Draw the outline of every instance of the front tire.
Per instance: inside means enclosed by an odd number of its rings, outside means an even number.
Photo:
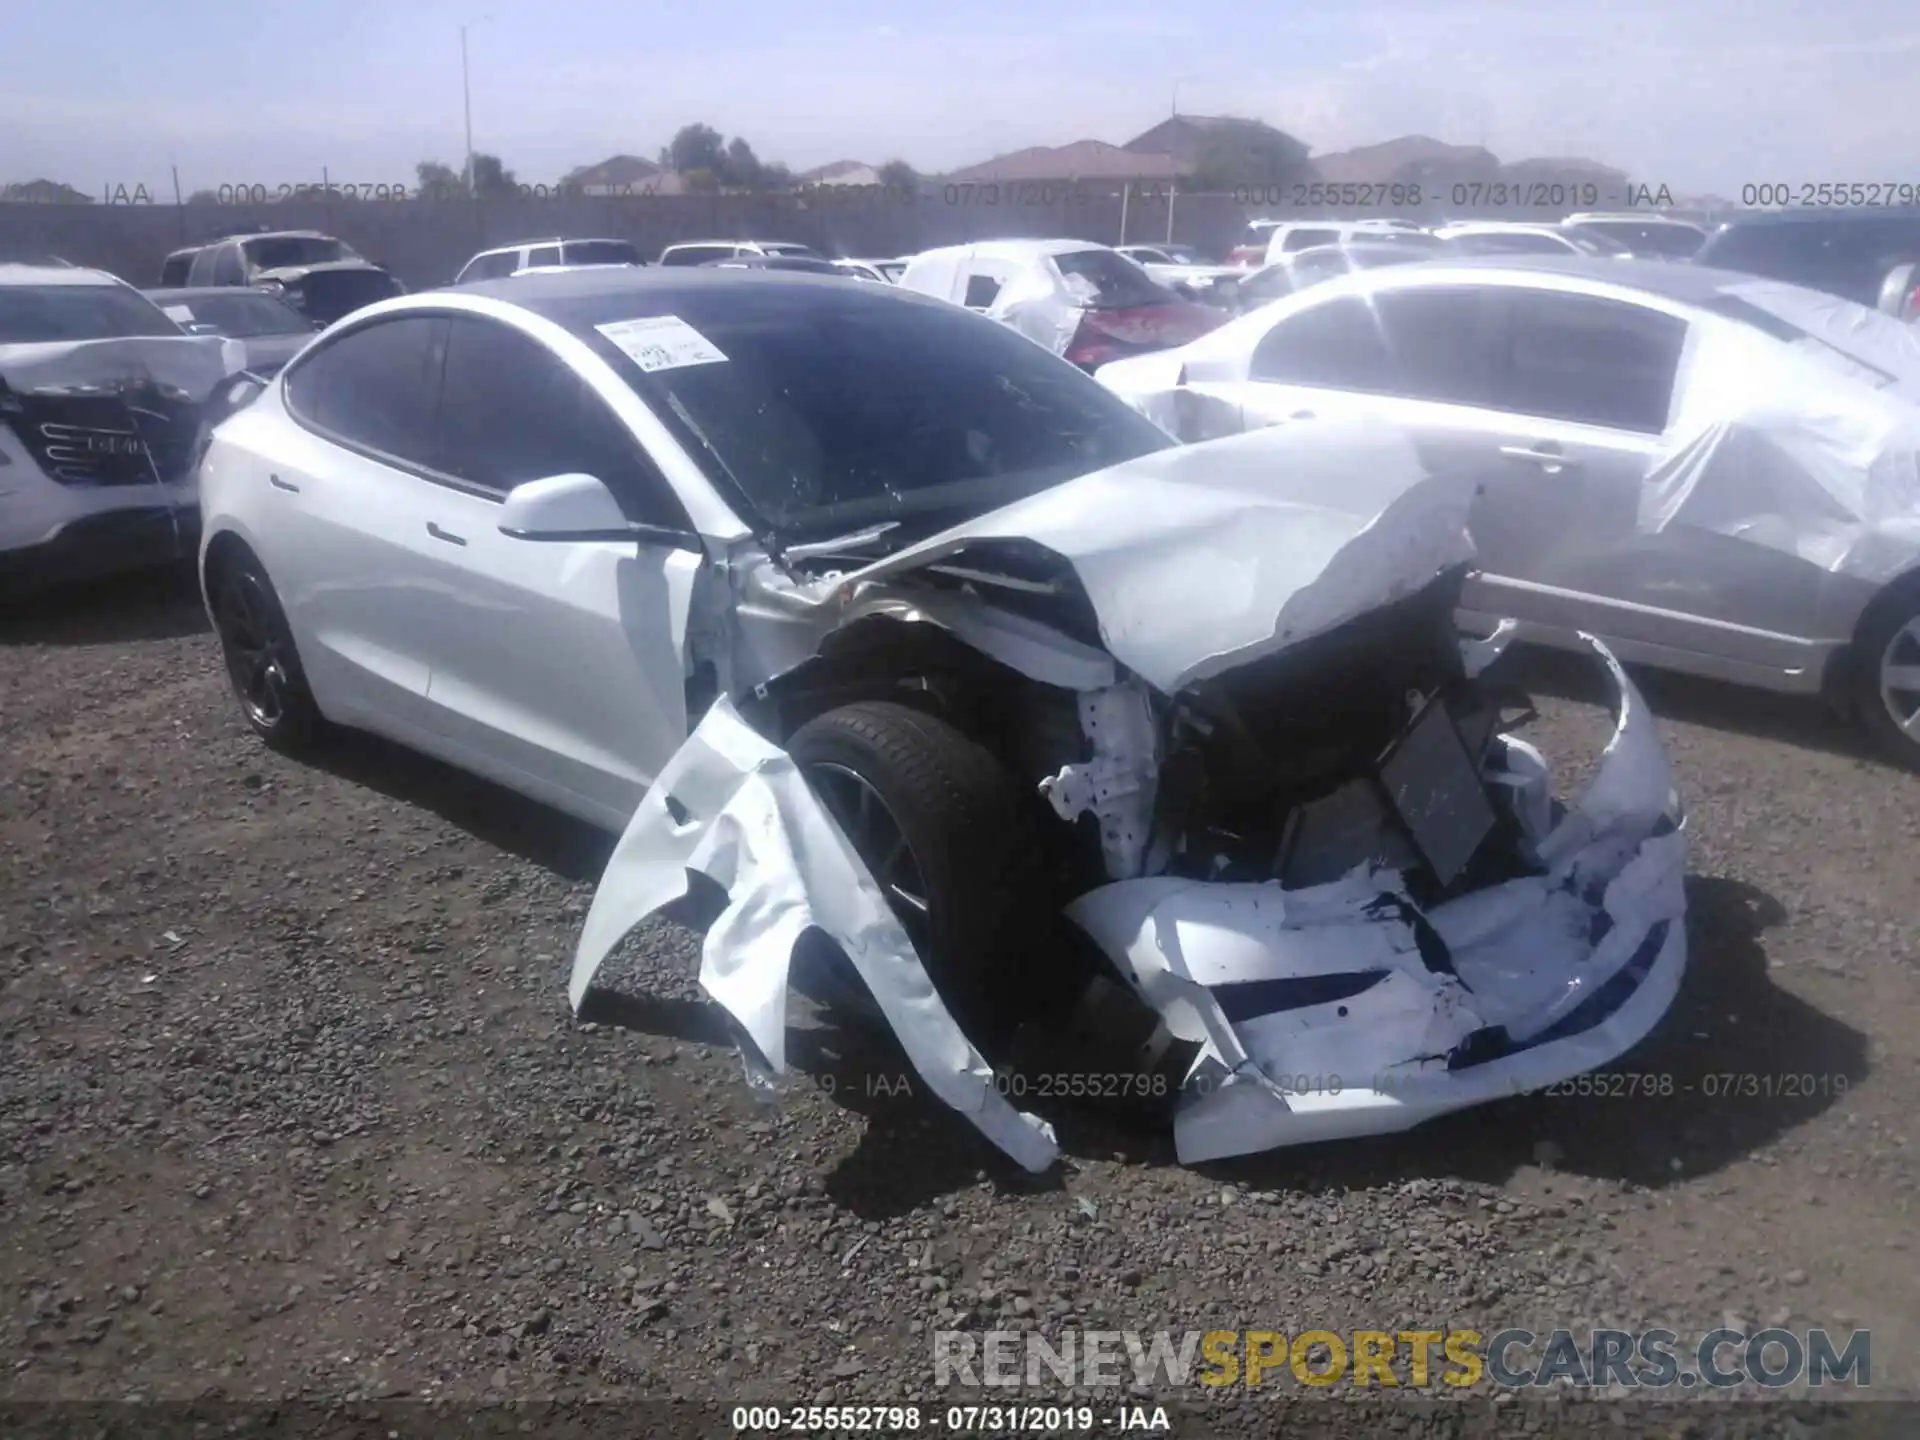
[[[248,552],[234,552],[211,570],[208,580],[210,606],[231,687],[248,727],[273,749],[292,754],[312,748],[324,724],[307,683],[282,606],[257,557]]]
[[[904,704],[876,701],[845,705],[803,724],[788,741],[788,753],[879,883],[951,1014],[978,1047],[990,1050],[1010,1036],[1024,1012],[1021,978],[1042,922],[1036,900],[1038,865],[1032,818],[1011,775],[995,755],[945,720]],[[844,999],[847,989],[868,997],[843,961],[828,974],[796,974],[796,988],[823,1000]]]
[[[1920,574],[1898,581],[1873,602],[1861,627],[1854,650],[1855,703],[1862,720],[1885,755],[1908,769],[1920,771]]]

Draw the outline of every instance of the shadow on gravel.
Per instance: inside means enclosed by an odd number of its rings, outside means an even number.
[[[1630,673],[1656,715],[1665,719],[1816,750],[1889,768],[1894,766],[1876,751],[1862,726],[1836,712],[1820,698],[1775,693],[1702,678],[1634,666]],[[1539,693],[1609,708],[1612,696],[1600,672],[1586,657],[1540,647],[1523,647],[1503,658],[1502,678]]]
[[[191,564],[66,586],[20,598],[0,599],[0,646],[82,646],[175,638],[205,633],[211,630]]]
[[[1698,876],[1688,879],[1690,966],[1676,1003],[1652,1035],[1608,1070],[1549,1093],[1478,1107],[1399,1135],[1278,1152],[1206,1169],[1259,1188],[1366,1188],[1408,1179],[1450,1177],[1500,1185],[1520,1169],[1550,1161],[1557,1170],[1656,1188],[1716,1171],[1822,1115],[1868,1075],[1866,1036],[1771,983],[1761,935],[1786,917],[1774,897],[1742,881]]]
[[[491,846],[541,866],[572,882],[598,880],[617,838],[551,808],[380,737],[357,731],[338,731],[306,758],[307,762],[352,783],[374,789],[404,803],[425,808]]]

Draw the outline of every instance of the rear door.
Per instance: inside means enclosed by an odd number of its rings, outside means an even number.
[[[1686,583],[1676,592],[1653,580],[1645,568],[1646,544],[1637,527],[1642,486],[1666,446],[1677,376],[1690,331],[1685,319],[1655,308],[1612,298],[1531,287],[1507,286],[1489,290],[1498,307],[1490,339],[1492,392],[1500,413],[1489,427],[1495,460],[1473,524],[1483,570],[1465,601],[1470,610],[1647,643],[1674,643],[1673,612],[1687,608]]]
[[[432,456],[446,320],[430,314],[410,314],[373,320],[318,345],[285,373],[281,400],[296,423],[286,429],[287,445],[261,463],[264,522],[254,541],[284,602],[310,681],[328,714],[418,743],[425,719],[429,653],[445,620],[446,590],[430,525],[439,488],[422,476]]]
[[[700,557],[652,542],[534,542],[509,538],[499,531],[500,504],[515,484],[562,474],[592,474],[612,489],[630,519],[690,532],[692,527],[672,490],[626,427],[579,376],[540,342],[501,321],[463,315],[450,321],[436,465],[446,478],[430,504],[441,570],[449,589],[448,626],[435,635],[428,698],[433,724],[474,768],[601,824],[623,826],[646,787],[687,734],[684,646],[690,597]]]

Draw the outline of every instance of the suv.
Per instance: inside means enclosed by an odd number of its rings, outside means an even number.
[[[192,254],[186,278],[179,288],[210,286],[252,286],[270,289],[308,319],[325,325],[367,305],[406,292],[388,271],[364,258],[343,241],[316,231],[280,231],[234,236],[205,245]],[[179,251],[167,258],[177,261]]]
[[[826,259],[811,247],[791,242],[721,240],[675,244],[663,250],[657,262],[661,266],[700,266],[710,261],[749,256],[794,256],[819,259]]]
[[[486,250],[473,256],[459,272],[453,283],[457,285],[509,277],[526,269],[568,266],[645,265],[636,247],[629,241],[603,238],[569,239],[555,237]]]
[[[0,495],[0,593],[12,596],[48,585],[188,558],[194,553],[198,522],[194,469],[218,388],[240,365],[239,343],[216,336],[191,336],[138,291],[109,273],[66,265],[0,264]]]
[[[1875,309],[1894,269],[1920,258],[1920,208],[1877,210],[1780,211],[1745,215],[1723,223],[1693,257],[1697,264],[1752,274],[1823,291]]]

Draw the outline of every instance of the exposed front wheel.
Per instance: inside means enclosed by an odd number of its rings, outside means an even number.
[[[1886,754],[1906,767],[1920,772],[1920,575],[1897,583],[1876,600],[1862,626],[1855,648],[1855,701],[1862,718]]]
[[[943,719],[903,704],[861,701],[818,716],[796,731],[786,746],[801,772],[878,882],[955,1020],[982,1049],[1009,1035],[1021,1012],[1020,975],[1038,930],[1031,818],[1009,771],[992,753]],[[864,989],[843,963],[796,967],[795,987],[824,1000],[866,999]]]
[[[311,745],[323,723],[304,676],[284,612],[256,557],[248,553],[229,556],[213,571],[208,589],[213,618],[230,684],[249,727],[272,747],[291,752]]]

